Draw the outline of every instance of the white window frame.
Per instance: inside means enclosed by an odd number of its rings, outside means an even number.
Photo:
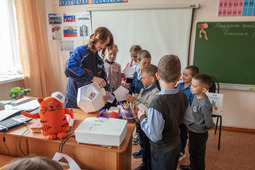
[[[1,1],[0,12],[0,16],[1,16],[0,20],[2,27],[0,27],[0,61],[1,59],[0,68],[0,84],[12,81],[23,79],[22,71],[21,66],[19,54],[19,53],[18,30],[16,16],[16,11],[15,7],[14,0],[3,0]]]

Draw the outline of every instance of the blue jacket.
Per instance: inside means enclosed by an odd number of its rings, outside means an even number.
[[[133,76],[133,81],[131,87],[131,91],[133,94],[140,93],[140,90],[144,87],[141,81],[141,74],[139,77],[138,72],[135,72]]]
[[[87,49],[87,45],[83,45],[85,46],[81,46],[77,47],[70,57],[66,64],[65,69],[65,73],[67,77],[69,77],[65,93],[65,102],[67,107],[71,107],[75,108],[78,107],[77,104],[77,96],[78,88],[91,83],[94,76],[106,79],[106,74],[105,72],[103,59],[99,56],[98,52],[94,53]]]
[[[181,82],[177,84],[177,88],[178,90],[183,92],[186,96],[190,104],[191,105],[193,101],[194,96],[195,95],[191,93],[190,86],[192,85],[187,86],[189,87],[184,88],[184,84],[185,83]]]

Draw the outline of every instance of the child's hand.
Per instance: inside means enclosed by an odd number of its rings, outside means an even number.
[[[100,78],[95,76],[92,80],[92,82],[93,82],[102,88],[106,86],[106,83],[104,79]]]
[[[106,95],[103,96],[103,100],[105,104],[106,104],[109,98],[109,93],[110,92],[106,91]]]
[[[140,121],[140,117],[143,115],[146,115],[146,111],[144,110],[139,110],[138,113],[138,118]]]
[[[125,83],[125,85],[123,82],[122,86],[127,89],[131,88],[130,87],[130,85]]]
[[[125,74],[123,73],[121,73],[121,78],[125,78]]]
[[[139,93],[134,94],[134,96],[136,99],[139,95]]]
[[[135,99],[132,95],[128,94],[126,96],[127,101],[132,103],[136,100]]]

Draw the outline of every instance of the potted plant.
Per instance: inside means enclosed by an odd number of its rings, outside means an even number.
[[[26,89],[19,87],[16,87],[12,88],[8,93],[7,91],[8,96],[12,97],[11,98],[16,100],[22,98],[22,97],[27,95],[31,90],[32,89]]]

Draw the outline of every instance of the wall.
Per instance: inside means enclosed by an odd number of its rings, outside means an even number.
[[[69,6],[63,7],[58,7],[58,0],[45,0],[45,16],[47,17],[48,13],[81,12],[85,11],[89,7],[101,7],[124,6],[137,6],[156,5],[179,4],[200,4],[200,8],[195,10],[194,15],[193,28],[191,40],[190,57],[190,65],[193,61],[193,55],[195,31],[195,23],[198,21],[254,21],[255,17],[217,17],[217,10],[218,0],[138,0],[129,0],[129,2],[125,4],[112,4],[90,5]],[[255,105],[253,104],[255,100],[255,94],[254,92],[234,90],[221,89],[221,91],[224,95],[223,111],[222,115],[223,119],[223,126],[235,127],[240,128],[255,129]],[[64,93],[67,79],[64,75],[64,67],[65,63],[68,58],[68,54],[59,51],[59,45],[51,41],[49,41],[50,50],[52,58],[52,62],[57,63],[56,68],[55,76],[59,83],[57,85],[60,91]],[[45,19],[45,28],[47,25],[47,19]]]
[[[11,88],[16,87],[24,87],[24,81],[22,80],[17,80],[19,81],[15,81],[6,83],[0,84],[0,100],[11,100],[11,99],[7,94],[7,92],[11,90]]]

